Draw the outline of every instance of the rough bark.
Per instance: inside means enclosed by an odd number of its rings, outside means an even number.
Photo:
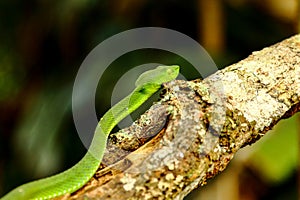
[[[203,80],[185,81],[176,80],[165,85],[165,89],[161,101],[155,104],[130,127],[112,135],[109,142],[109,147],[105,156],[104,163],[92,179],[81,189],[75,193],[56,199],[181,199],[194,189],[205,184],[207,180],[224,170],[237,151],[244,146],[254,143],[276,124],[280,119],[289,117],[300,110],[300,34],[257,52],[252,53],[248,58],[219,71]]]

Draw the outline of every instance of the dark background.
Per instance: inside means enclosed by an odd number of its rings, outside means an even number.
[[[3,0],[0,4],[0,196],[20,184],[58,172],[73,166],[84,154],[86,150],[79,139],[73,123],[71,107],[71,101],[72,85],[81,62],[94,47],[107,38],[122,31],[139,27],[156,26],[176,30],[189,36],[196,40],[206,48],[220,69],[244,58],[252,52],[280,41],[298,32],[298,8],[297,1],[290,0],[284,1],[228,0],[215,0],[211,1],[199,0],[184,1],[174,0],[155,1],[145,0],[104,0],[100,1],[94,0],[39,1]],[[241,167],[241,173],[236,175],[238,182],[235,186],[237,199],[273,199],[280,194],[281,199],[297,199],[297,165],[291,164],[288,175],[275,182],[267,181],[249,165]],[[185,63],[175,56],[162,51],[149,50],[133,52],[114,62],[101,82],[96,99],[99,117],[110,107],[110,97],[114,84],[121,75],[135,65],[152,62],[161,62],[166,64]],[[186,77],[191,79],[199,77],[188,70],[184,72]],[[186,199],[196,199],[196,193]],[[250,184],[245,188],[240,185]]]

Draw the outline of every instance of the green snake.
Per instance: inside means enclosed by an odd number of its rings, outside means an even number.
[[[82,159],[75,165],[69,169],[61,173],[45,178],[24,184],[14,189],[0,199],[3,200],[42,200],[49,199],[73,192],[77,190],[87,183],[97,170],[101,162],[106,146],[108,136],[112,129],[123,119],[138,108],[150,97],[161,88],[162,83],[168,82],[175,79],[179,73],[179,66],[174,65],[172,66],[159,66],[156,68],[145,72],[140,75],[136,81],[136,87],[130,94],[115,105],[109,110],[108,110],[100,120],[95,130],[94,136],[88,151]]]

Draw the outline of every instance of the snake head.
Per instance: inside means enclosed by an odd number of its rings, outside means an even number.
[[[151,83],[151,84],[155,84],[160,85],[166,82],[176,79],[177,75],[178,77],[180,67],[177,65],[173,65],[171,66],[159,66],[152,70],[147,71],[141,74],[138,78],[135,83],[136,86],[140,86]]]

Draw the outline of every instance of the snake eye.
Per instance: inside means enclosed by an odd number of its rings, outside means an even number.
[[[171,75],[173,70],[171,69],[167,69],[167,74],[170,75]]]

